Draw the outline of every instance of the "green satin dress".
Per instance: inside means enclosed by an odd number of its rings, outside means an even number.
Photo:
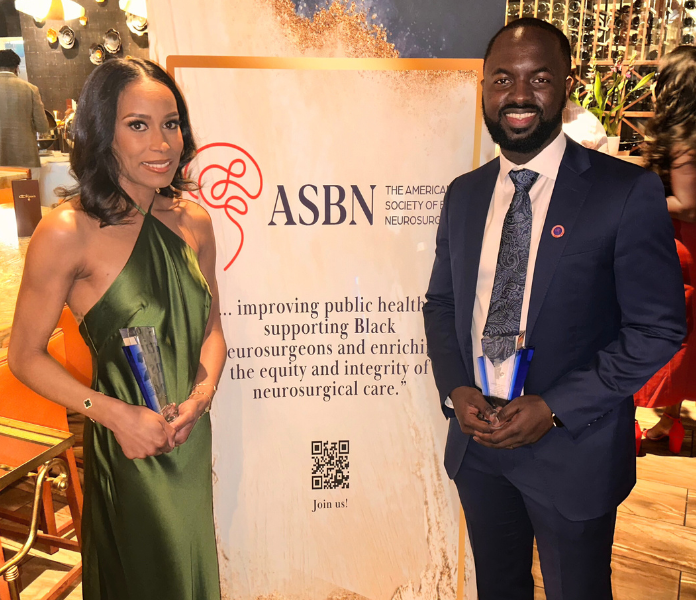
[[[208,413],[196,423],[186,443],[163,455],[142,460],[127,460],[111,430],[86,419],[83,533],[83,596],[85,600],[220,600],[219,578],[213,516],[211,426]],[[130,257],[120,274],[79,325],[81,332],[93,355],[93,389],[131,404],[146,405],[124,355],[119,328],[154,325],[161,350],[168,398],[180,404],[188,397],[195,378],[211,304],[211,294],[193,249],[154,216],[149,209]]]

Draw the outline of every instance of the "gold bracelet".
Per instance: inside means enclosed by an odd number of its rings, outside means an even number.
[[[217,386],[215,384],[211,383],[207,383],[201,382],[203,383],[198,383],[194,385],[192,389],[194,390],[196,387],[205,386],[212,386],[214,394],[217,390]]]
[[[187,399],[191,398],[196,395],[205,395],[208,399],[209,401],[207,405],[202,414],[207,413],[209,412],[213,401],[213,398],[208,394],[204,392],[198,391],[192,391]]]
[[[202,414],[207,413],[210,411],[213,401],[213,396],[217,390],[217,386],[212,383],[199,382],[201,383],[194,384],[191,392],[190,397],[197,394],[201,394],[207,396],[209,399],[209,403]],[[207,394],[204,392],[199,391],[195,391],[196,388],[202,386],[212,386],[213,390],[212,395]]]

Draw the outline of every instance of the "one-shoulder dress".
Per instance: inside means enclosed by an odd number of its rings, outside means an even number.
[[[220,598],[219,578],[213,514],[210,414],[205,414],[195,425],[186,443],[163,455],[135,460],[127,459],[110,429],[86,419],[83,530],[83,596],[85,600],[216,600]],[[145,402],[123,352],[120,328],[135,326],[154,326],[162,355],[168,398],[179,404],[189,396],[195,378],[211,304],[211,294],[193,248],[152,214],[149,208],[129,260],[102,298],[87,312],[79,328],[93,356],[93,389],[131,404],[145,406]]]

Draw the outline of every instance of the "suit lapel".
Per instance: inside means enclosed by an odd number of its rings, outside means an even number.
[[[462,203],[461,231],[455,232],[459,239],[464,240],[464,245],[460,253],[464,258],[464,262],[461,267],[464,271],[464,278],[454,279],[458,281],[463,281],[462,297],[464,301],[464,315],[471,315],[465,324],[468,328],[466,334],[462,336],[463,344],[462,352],[466,356],[472,356],[471,339],[471,317],[473,310],[485,224],[500,168],[500,160],[496,158],[482,167],[484,173],[474,183],[473,188],[468,192],[468,200]],[[468,372],[473,376],[473,361],[467,361]]]
[[[567,147],[556,180],[538,249],[532,285],[526,330],[527,339],[531,339],[546,294],[560,258],[570,236],[566,232],[572,232],[581,207],[593,183],[580,176],[590,165],[587,150],[567,137]],[[564,236],[555,238],[552,231],[555,226],[563,226]]]

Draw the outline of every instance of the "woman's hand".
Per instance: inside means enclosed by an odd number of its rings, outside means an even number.
[[[124,403],[117,421],[112,430],[126,457],[130,459],[145,458],[151,456],[155,456],[172,451],[176,445],[175,440],[176,431],[163,417],[150,409],[142,406],[135,406]]]
[[[178,417],[170,423],[176,432],[174,439],[176,446],[184,444],[187,440],[193,427],[201,416],[208,405],[209,401],[205,399],[200,394],[189,398],[178,406]]]

